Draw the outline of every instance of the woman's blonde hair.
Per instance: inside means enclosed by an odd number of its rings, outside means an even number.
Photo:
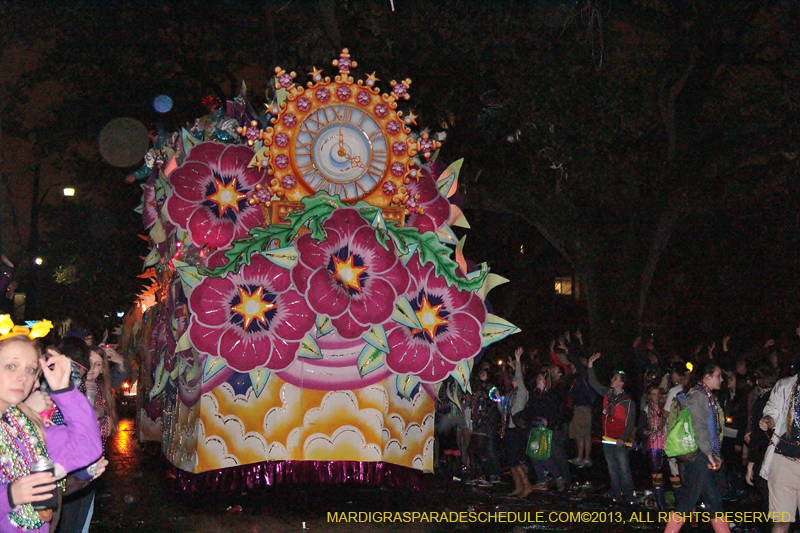
[[[90,347],[91,351],[98,354],[101,358],[102,364],[102,373],[98,376],[97,381],[100,388],[101,394],[106,407],[106,414],[108,418],[109,426],[109,437],[115,434],[117,430],[118,420],[118,416],[116,408],[116,403],[111,385],[110,370],[106,349],[94,345]]]
[[[23,402],[21,402],[15,406],[28,418],[29,418],[36,428],[42,443],[46,444],[44,428],[43,422],[40,416],[36,413]],[[34,349],[37,355],[37,365],[38,359],[42,354],[37,340],[31,339],[24,335],[16,335],[0,341],[0,354],[4,347],[14,342],[26,344]],[[37,380],[41,373],[40,367],[37,372]]]

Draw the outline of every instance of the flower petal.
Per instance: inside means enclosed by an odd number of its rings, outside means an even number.
[[[205,244],[218,248],[227,247],[232,242],[234,233],[234,228],[231,222],[226,219],[221,219],[217,217],[206,207],[200,207],[189,217],[188,230],[195,245],[200,246]]]
[[[191,321],[189,328],[189,333],[192,344],[198,351],[214,356],[218,356],[218,347],[220,335],[224,328],[214,328],[206,327],[195,321]]]
[[[351,239],[356,230],[363,226],[368,226],[367,221],[359,214],[357,210],[350,208],[337,209],[325,223],[326,228],[329,226],[336,229],[341,232],[344,237]]]
[[[269,360],[272,344],[268,334],[264,333],[258,335],[248,334],[237,327],[225,328],[219,340],[219,355],[223,355],[229,367],[239,372],[247,372],[261,366]]]
[[[352,252],[359,254],[370,267],[371,274],[379,274],[384,272],[391,268],[395,263],[397,258],[394,252],[394,246],[391,242],[387,240],[388,250],[380,246],[375,235],[375,229],[369,226],[364,226],[356,231],[352,238]]]
[[[286,369],[295,361],[297,352],[299,347],[299,342],[293,342],[285,341],[279,338],[273,338],[273,350],[269,361],[266,366],[269,369],[275,371],[280,371]]]
[[[321,314],[326,314],[332,317],[337,317],[343,314],[347,310],[349,303],[349,299],[345,293],[331,277],[327,270],[323,269],[319,269],[310,276],[308,283],[308,289],[306,297],[312,308],[317,312]]]
[[[215,142],[203,142],[193,147],[187,160],[199,162],[211,166],[216,166],[227,145]]]
[[[272,322],[270,328],[270,333],[287,341],[300,341],[311,330],[315,323],[316,315],[309,307],[303,297],[294,290],[291,290],[277,297],[276,302],[278,308],[278,312]]]
[[[381,277],[391,284],[397,294],[404,294],[408,287],[410,280],[409,271],[405,267],[400,260],[397,260],[394,266],[388,271],[381,274]]]
[[[385,280],[377,277],[371,277],[369,281],[368,289],[361,294],[351,298],[349,310],[355,320],[362,324],[379,324],[384,322],[390,318],[394,310],[394,302],[396,298],[396,293],[391,284]]]
[[[453,363],[475,356],[480,351],[482,342],[481,333],[481,325],[474,316],[464,313],[453,313],[448,318],[447,331],[434,337],[435,344],[438,353],[447,360]]]
[[[256,281],[274,293],[281,293],[289,289],[291,285],[291,277],[289,271],[273,263],[263,256],[257,254],[251,257],[251,264],[247,271],[247,278],[252,281]]]
[[[365,326],[358,323],[349,312],[345,312],[342,316],[331,319],[331,323],[336,329],[340,336],[346,339],[354,339],[359,337],[370,328],[369,326]]]
[[[450,372],[455,369],[456,365],[434,356],[424,370],[416,375],[422,382],[433,383],[446,379]]]
[[[209,164],[213,169],[217,170],[222,177],[237,177],[237,181],[240,186],[244,186],[251,187],[260,181],[259,175],[262,173],[255,169],[248,169],[248,166],[254,155],[254,151],[245,145],[222,145],[224,150],[215,164]]]
[[[228,324],[230,300],[235,287],[230,280],[223,278],[215,278],[207,277],[191,292],[190,303],[194,319],[202,324],[213,327],[217,327]]]
[[[170,184],[172,185],[174,194],[190,202],[198,203],[204,201],[206,197],[206,185],[212,178],[211,169],[205,164],[194,161],[190,159],[172,173],[170,177]]]
[[[420,372],[427,366],[431,359],[432,355],[432,345],[423,341],[414,341],[409,335],[409,330],[403,326],[397,325],[386,333],[390,351],[386,356],[386,362],[388,367],[394,372],[398,374],[414,374]]]

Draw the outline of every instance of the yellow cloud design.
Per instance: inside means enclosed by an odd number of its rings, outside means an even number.
[[[194,469],[199,472],[230,466],[273,460],[338,460],[385,461],[419,469],[431,470],[432,460],[434,401],[423,390],[411,402],[398,397],[393,376],[363,389],[338,391],[319,391],[300,388],[287,383],[272,375],[258,398],[250,390],[246,397],[236,395],[230,385],[223,384],[202,396],[195,440],[197,449]],[[190,456],[183,450],[180,454],[185,465]],[[192,437],[187,433],[182,437],[189,443]]]
[[[378,461],[382,460],[380,446],[366,442],[363,435],[359,429],[352,427],[340,427],[329,437],[324,434],[312,434],[306,440],[303,446],[306,460],[362,461]]]

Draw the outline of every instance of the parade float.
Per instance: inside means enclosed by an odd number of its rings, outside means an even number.
[[[339,71],[333,80],[314,67],[306,86],[296,83],[296,74],[276,67],[274,99],[259,113],[248,103],[245,91],[225,104],[211,96],[204,101],[209,113],[178,133],[159,135],[146,159],[142,215],[151,243],[143,276],[154,280],[148,295],[157,303],[127,319],[125,342],[139,356],[141,407],[138,420],[139,439],[158,441],[184,489],[232,489],[289,482],[413,483],[419,473],[433,469],[434,405],[439,385],[452,379],[467,391],[473,363],[484,347],[519,330],[486,310],[487,291],[506,280],[488,272],[486,264],[470,269],[452,226],[469,227],[459,206],[449,200],[457,193],[460,161],[447,166],[435,161],[441,140],[416,130],[418,117],[406,109],[411,80],[392,81],[383,93],[374,74],[355,82],[350,72],[357,66],[345,49],[332,65]]]

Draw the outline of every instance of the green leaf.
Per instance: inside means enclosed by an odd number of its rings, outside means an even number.
[[[387,233],[384,231],[378,229],[377,231],[376,229],[376,238],[379,243],[382,247],[388,251],[389,249],[386,240]]]
[[[456,183],[462,166],[465,159],[462,158],[450,164],[446,170],[442,173],[437,182],[437,188],[442,196],[447,197],[454,183]]]
[[[191,382],[196,376],[200,370],[199,359],[195,351],[194,354],[193,365],[186,377],[186,382]]]
[[[385,353],[389,353],[389,345],[384,328],[380,325],[376,325],[362,335],[362,339],[375,348]]]
[[[484,300],[485,300],[489,292],[494,288],[501,285],[509,282],[509,280],[503,277],[496,274],[490,273],[485,278],[483,284],[478,291],[479,296]]]
[[[162,200],[166,195],[169,189],[168,184],[168,179],[163,172],[159,172],[159,176],[155,181],[154,188],[155,200],[158,201]]]
[[[317,331],[316,336],[318,338],[322,337],[330,333],[334,330],[330,318],[326,315],[318,315],[315,322],[315,326]]]
[[[437,229],[436,233],[439,238],[440,242],[448,244],[454,245],[458,243],[458,238],[453,231],[448,225],[444,224],[444,225]]]
[[[203,382],[207,382],[213,377],[221,371],[227,366],[225,361],[223,358],[216,356],[208,356],[204,363],[203,372]]]
[[[395,321],[412,329],[422,330],[423,329],[421,324],[409,301],[405,297],[400,296],[395,303],[395,310],[391,318]]]
[[[297,351],[297,356],[309,359],[322,359],[323,355],[314,337],[311,333],[308,333],[302,340]]]
[[[186,363],[184,359],[179,357],[175,362],[173,369],[169,375],[172,381],[176,381],[186,367]]]
[[[483,283],[483,279],[488,273],[488,266],[484,264],[476,276],[470,279],[466,279],[458,275],[460,268],[451,256],[452,250],[440,242],[438,236],[432,232],[427,232],[420,234],[417,228],[389,226],[387,230],[397,245],[400,241],[406,248],[412,243],[417,245],[421,264],[433,263],[436,275],[443,277],[450,286],[455,286],[462,290],[472,291],[480,288]],[[400,256],[405,255],[401,249]]]
[[[263,391],[269,379],[271,372],[267,370],[261,369],[249,371],[249,375],[255,396],[258,398]]]
[[[157,264],[161,258],[161,257],[156,247],[153,247],[146,258],[144,264],[144,270]]]
[[[375,214],[375,215],[371,223],[372,227],[381,230],[386,230],[386,223],[381,211]]]
[[[274,264],[286,269],[291,269],[295,264],[298,253],[297,249],[293,246],[264,251],[260,253]]]
[[[487,312],[487,320],[482,329],[482,346],[485,347],[510,335],[521,331],[519,328],[507,321],[497,316]]]
[[[191,348],[191,345],[188,330],[179,339],[176,345],[175,352],[178,353]]]
[[[256,227],[251,230],[248,237],[234,241],[231,248],[224,254],[227,260],[226,264],[206,273],[211,277],[224,277],[232,273],[238,272],[242,265],[249,265],[253,254],[267,250],[272,242],[276,242],[278,249],[288,248],[294,239],[303,227],[307,227],[313,239],[322,241],[327,238],[323,225],[324,221],[328,219],[334,211],[341,208],[350,207],[356,208],[363,216],[368,216],[367,220],[373,219],[380,209],[364,202],[359,202],[353,206],[343,203],[340,198],[321,191],[311,196],[306,197],[301,200],[304,208],[295,210],[285,217],[290,225],[274,224],[267,227]]]
[[[359,373],[362,378],[372,372],[384,365],[385,361],[384,353],[379,349],[367,344],[360,353],[357,362],[357,366]]]
[[[190,153],[191,149],[202,141],[193,136],[189,131],[184,128],[181,129],[181,134],[183,142],[183,147],[185,155],[188,156]]]
[[[419,380],[416,376],[408,375],[398,375],[396,379],[396,384],[398,392],[403,399],[411,400],[415,394],[415,391],[418,390]]]
[[[468,386],[471,370],[471,364],[466,360],[462,360],[456,367],[450,374],[461,387],[462,391],[467,392],[467,384]]]
[[[165,241],[167,237],[164,229],[160,219],[157,218],[155,223],[150,230],[149,234],[154,243],[159,244]]]
[[[160,394],[166,386],[169,380],[169,373],[165,370],[163,358],[158,364],[155,371],[153,387],[150,389],[149,398],[151,400]]]
[[[413,244],[407,247],[406,253],[398,255],[400,258],[403,264],[406,265],[416,252],[418,248],[418,244]]]
[[[191,294],[192,290],[202,281],[203,277],[197,267],[177,260],[173,260],[173,263],[179,276],[185,292],[187,296]]]

